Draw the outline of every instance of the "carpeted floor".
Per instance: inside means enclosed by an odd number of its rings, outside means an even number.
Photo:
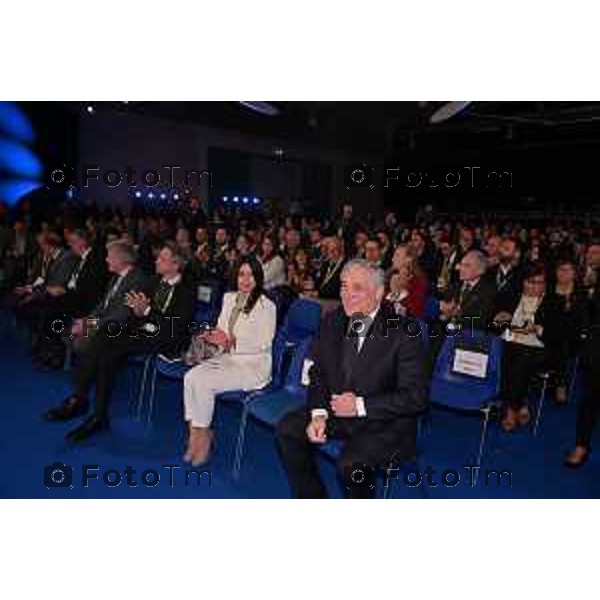
[[[185,472],[188,467],[181,460],[183,440],[181,384],[159,379],[155,418],[149,428],[129,418],[129,400],[139,381],[140,368],[133,366],[120,378],[112,409],[113,425],[111,432],[97,437],[82,445],[69,446],[63,436],[74,423],[58,424],[44,422],[41,414],[70,392],[68,373],[35,371],[28,357],[25,345],[4,317],[0,329],[0,401],[3,409],[0,424],[0,450],[2,468],[0,498],[288,498],[289,492],[275,449],[271,430],[251,423],[248,432],[246,457],[240,481],[234,482],[230,475],[239,415],[238,406],[220,405],[216,414],[217,443],[212,461],[206,468],[210,475],[191,476],[186,487]],[[479,438],[479,419],[436,410],[421,434],[419,466],[422,472],[429,466],[437,472],[431,476],[438,487],[422,485],[418,488],[401,485],[395,487],[397,497],[465,498],[600,498],[600,453],[583,469],[573,473],[562,466],[562,456],[572,443],[574,433],[575,405],[560,407],[548,401],[538,437],[534,438],[529,430],[510,435],[503,433],[496,422],[492,424],[482,472],[476,486],[472,487],[464,466],[472,461]],[[45,487],[45,468],[55,462],[60,462],[73,468],[72,487]],[[342,493],[330,464],[323,460],[322,469],[332,496],[341,497]],[[508,476],[503,476],[498,487],[496,477],[491,475],[486,487],[484,469],[512,471],[512,487],[508,483]],[[454,487],[442,484],[441,475],[445,469],[459,472],[460,482]],[[111,487],[103,483],[102,478],[110,468],[120,472],[121,484]],[[148,473],[147,486],[140,480],[145,470],[155,470],[160,476],[160,482],[151,488],[155,475]],[[90,474],[99,476],[83,486],[83,467],[88,464]],[[126,467],[134,469],[128,478],[138,486],[128,485]],[[115,482],[117,474],[108,472],[108,482]],[[448,474],[448,485],[453,483],[455,475]]]

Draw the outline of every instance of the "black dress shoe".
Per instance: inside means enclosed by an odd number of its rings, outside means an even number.
[[[44,416],[47,421],[66,421],[85,415],[88,411],[88,402],[73,396],[64,401],[62,405],[46,412]]]
[[[66,438],[67,441],[73,443],[83,442],[91,437],[95,434],[109,429],[109,425],[108,420],[93,416],[85,421],[78,427],[67,433]]]

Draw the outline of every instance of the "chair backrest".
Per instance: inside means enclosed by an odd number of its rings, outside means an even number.
[[[407,318],[403,326],[403,334],[418,338],[422,343],[426,350],[429,346],[430,341],[429,328],[427,322],[421,319],[411,318]]]
[[[224,286],[221,281],[214,279],[208,279],[198,283],[197,288],[197,299],[195,317],[195,321],[199,323],[208,322],[211,326],[215,324],[221,309],[224,292]]]
[[[272,368],[271,385],[275,388],[279,388],[283,385],[283,381],[286,362],[286,354],[289,350],[288,344],[285,338],[284,332],[280,329],[278,329],[273,340],[272,347]]]
[[[297,297],[297,293],[289,286],[280,286],[270,289],[265,292],[266,296],[274,302],[277,312],[277,324],[281,325],[285,319],[290,306]]]
[[[293,302],[289,308],[282,327],[288,341],[295,343],[310,337],[315,337],[318,333],[321,320],[321,305],[317,302],[307,299],[298,299]]]
[[[299,342],[295,345],[287,371],[285,375],[285,388],[290,392],[302,394],[306,394],[306,388],[302,383],[302,378],[305,360],[308,358],[313,341],[313,337],[307,337]]]
[[[438,319],[440,310],[439,301],[435,296],[428,296],[425,301],[424,318],[425,320]]]
[[[469,410],[476,410],[499,395],[501,378],[501,363],[503,347],[503,341],[498,337],[482,331],[471,332],[463,332],[453,337],[446,337],[436,360],[430,387],[430,398],[432,403],[458,409]],[[484,377],[479,377],[455,371],[455,359],[457,350],[469,350],[488,355],[487,366]]]

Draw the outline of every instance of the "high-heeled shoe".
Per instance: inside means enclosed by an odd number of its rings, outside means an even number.
[[[563,463],[565,467],[572,469],[577,469],[582,467],[586,464],[588,460],[590,455],[590,451],[582,446],[578,446],[571,452],[567,455]]]

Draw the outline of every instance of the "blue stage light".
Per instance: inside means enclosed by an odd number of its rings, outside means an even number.
[[[135,197],[137,198],[141,198],[142,194],[139,190],[135,192]]]
[[[222,199],[222,200],[224,203],[228,202],[229,198],[227,196],[223,196]]]
[[[235,203],[238,203],[239,201],[239,199],[236,195],[233,199],[234,204]]]
[[[10,205],[16,204],[21,197],[43,186],[40,182],[24,180],[14,180],[8,180],[0,181],[0,197]]]
[[[260,203],[260,199],[256,197],[254,197],[253,200],[253,204],[258,205]]]
[[[178,199],[179,201],[179,194],[175,193],[173,196],[173,199],[177,201]]]
[[[0,138],[0,170],[4,171],[23,179],[35,180],[41,177],[43,169],[41,163],[32,151],[16,142],[4,138]]]
[[[248,201],[248,197],[244,197],[242,201],[244,204],[248,204],[249,200]]]
[[[163,200],[164,200],[168,197],[167,196],[165,193],[161,193],[160,195],[160,199]]]
[[[151,192],[150,193],[149,192],[147,196],[149,199],[153,199],[154,198],[154,194]]]
[[[28,118],[18,105],[12,102],[4,101],[0,101],[0,130],[10,137],[25,143],[32,143],[35,139],[35,134],[32,126]]]

